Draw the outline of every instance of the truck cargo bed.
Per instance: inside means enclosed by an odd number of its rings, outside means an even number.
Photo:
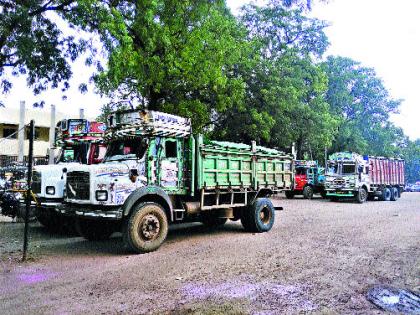
[[[236,188],[250,188],[256,190],[263,188],[269,188],[275,191],[291,189],[292,184],[292,157],[280,151],[257,146],[253,146],[228,142],[204,141],[202,135],[197,138],[197,173],[198,177],[197,184],[197,189]]]

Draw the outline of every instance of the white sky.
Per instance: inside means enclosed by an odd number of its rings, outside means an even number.
[[[420,0],[330,0],[326,3],[319,3],[315,0],[311,15],[328,21],[332,24],[326,31],[331,44],[327,54],[346,56],[360,62],[364,65],[375,69],[394,98],[404,98],[399,114],[393,117],[393,121],[404,129],[404,131],[411,139],[420,138],[420,89],[418,76],[420,75],[420,24],[417,16],[420,11]],[[23,78],[13,80],[14,87],[9,95],[0,95],[6,106],[17,107],[20,100],[25,100],[29,107],[34,101],[45,99],[47,108],[52,104],[57,105],[57,110],[73,115],[77,115],[79,107],[83,107],[87,116],[95,116],[99,114],[99,109],[106,100],[91,92],[82,96],[78,90],[79,83],[87,82],[91,72],[84,65],[84,60],[79,60],[73,67],[74,77],[71,81],[71,88],[66,94],[69,98],[65,101],[61,100],[61,91],[48,91],[35,98],[27,87]],[[235,14],[240,6],[251,1],[231,0],[226,1]],[[88,88],[93,91],[93,85]]]

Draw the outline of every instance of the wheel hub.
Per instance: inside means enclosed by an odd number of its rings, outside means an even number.
[[[142,235],[144,239],[150,240],[155,238],[158,236],[160,229],[160,224],[158,219],[156,216],[149,214],[144,217],[141,226],[141,235]]]
[[[268,207],[263,207],[265,208],[262,208],[259,214],[260,218],[260,219],[264,224],[268,224],[270,221],[271,217],[271,213]]]

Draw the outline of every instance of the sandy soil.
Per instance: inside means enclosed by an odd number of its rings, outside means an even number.
[[[211,231],[198,224],[180,225],[172,228],[166,242],[157,252],[141,255],[130,255],[123,251],[121,237],[116,233],[111,240],[102,242],[89,242],[79,237],[58,236],[47,233],[36,223],[31,224],[30,260],[20,264],[23,229],[23,223],[0,222],[0,314],[40,313],[45,314],[113,314],[117,313],[156,314],[291,314],[295,313],[350,314],[378,314],[382,313],[366,300],[365,294],[372,285],[383,284],[420,291],[420,193],[406,193],[396,202],[371,202],[361,205],[350,202],[332,202],[320,199],[310,200],[287,200],[282,198],[274,200],[286,210],[276,212],[276,224],[269,233],[259,234],[244,233],[239,222],[229,222],[224,227]]]

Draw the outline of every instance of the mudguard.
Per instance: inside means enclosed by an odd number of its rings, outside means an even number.
[[[167,205],[163,204],[161,205],[166,209],[164,210],[169,210],[170,220],[173,221],[173,210],[172,203],[168,195],[162,188],[155,186],[145,186],[134,190],[126,200],[123,205],[123,218],[129,215],[130,211],[135,204],[142,198],[146,196],[153,196],[154,199],[158,198]]]

